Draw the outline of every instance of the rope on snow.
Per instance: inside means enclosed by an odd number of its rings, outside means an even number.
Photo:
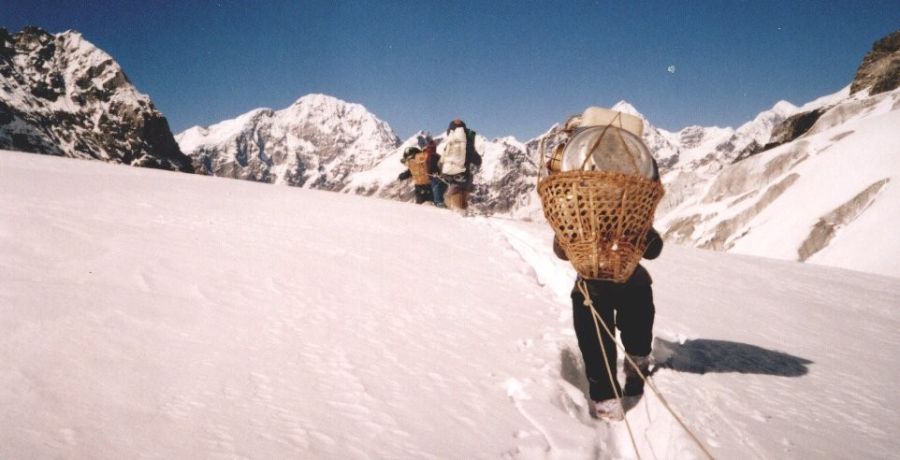
[[[644,375],[637,364],[629,357],[622,344],[618,341],[614,335],[597,312],[590,297],[586,284],[583,279],[579,279],[576,284],[584,297],[584,305],[590,309],[594,320],[598,340],[600,343],[607,369],[608,375],[615,391],[616,386],[613,382],[613,374],[608,361],[606,352],[600,333],[600,326],[602,325],[604,331],[622,351],[626,361],[632,366],[643,381],[652,391],[660,401],[664,407],[690,436],[708,458],[714,459],[713,455],[708,451],[704,445],[683,420],[672,408],[668,402],[648,377]],[[640,458],[635,440],[629,423],[626,416],[625,421],[636,455]],[[618,391],[616,391],[616,398],[622,409],[624,415],[625,409]]]

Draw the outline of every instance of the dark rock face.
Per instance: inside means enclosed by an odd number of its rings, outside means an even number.
[[[691,126],[682,130],[680,134],[680,142],[682,147],[687,148],[694,148],[700,145],[703,140],[705,132],[704,128],[699,126]]]
[[[755,140],[745,147],[735,156],[734,163],[741,161],[757,154],[761,152],[764,146],[760,146]]]
[[[54,35],[35,27],[27,27],[17,34],[11,34],[0,28],[0,148],[71,157],[97,159],[104,161],[188,172],[193,172],[190,159],[181,152],[163,115],[156,110],[149,98],[135,89],[117,63],[107,54],[82,38],[80,34],[71,31]]]
[[[502,141],[493,141],[490,149],[498,151],[499,155],[491,151],[490,160],[497,162],[493,177],[488,177],[482,174],[476,174],[474,178],[474,189],[470,201],[473,207],[481,213],[486,215],[510,213],[528,202],[527,197],[531,195],[536,195],[536,177],[538,169],[538,162],[532,152]],[[483,155],[489,156],[486,150]]]
[[[809,131],[816,122],[828,109],[824,108],[796,114],[786,119],[773,129],[769,142],[761,150],[767,150],[792,141]]]
[[[851,86],[851,95],[866,88],[871,88],[870,93],[872,95],[890,91],[900,86],[900,31],[896,31],[876,42],[871,51],[867,54],[858,68],[853,82]]]

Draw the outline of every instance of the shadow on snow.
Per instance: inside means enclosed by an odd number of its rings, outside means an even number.
[[[671,369],[675,371],[702,374],[713,372],[728,372],[770,375],[788,377],[798,377],[808,373],[808,366],[812,361],[785,353],[748,344],[728,341],[703,339],[688,340],[683,343],[671,342],[657,337],[654,346],[654,356],[658,368]]]
[[[650,376],[661,369],[670,369],[675,371],[702,374],[711,372],[757,374],[791,377],[799,377],[808,373],[808,366],[812,361],[785,353],[748,344],[721,340],[699,339],[679,343],[655,338],[653,356],[656,364],[651,371]],[[586,400],[590,401],[588,385],[584,372],[584,365],[579,351],[564,347],[560,353],[561,366],[560,372],[563,379],[577,388],[584,394]],[[625,398],[626,411],[631,409],[640,398]]]

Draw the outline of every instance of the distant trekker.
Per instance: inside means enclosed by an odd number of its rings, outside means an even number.
[[[416,204],[421,204],[427,201],[433,201],[431,178],[428,172],[427,161],[427,153],[414,146],[409,147],[405,150],[401,162],[409,168],[399,175],[397,179],[404,180],[412,177],[414,184],[415,198]]]
[[[482,158],[475,148],[476,133],[466,127],[465,123],[459,119],[454,119],[450,123],[446,133],[446,138],[442,144],[443,151],[440,162],[442,179],[448,184],[445,200],[448,208],[464,212],[467,208],[468,195],[473,191],[473,174],[482,163]]]

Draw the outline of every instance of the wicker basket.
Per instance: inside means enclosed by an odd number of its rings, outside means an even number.
[[[639,263],[647,244],[646,235],[652,224],[656,208],[664,193],[663,186],[658,182],[641,176],[607,171],[569,171],[552,174],[539,181],[538,190],[546,219],[553,229],[560,245],[576,270],[583,278],[607,280],[619,283],[627,281]]]
[[[412,176],[414,184],[419,185],[427,185],[431,183],[431,180],[427,170],[426,159],[427,155],[423,152],[409,159],[406,164]]]

